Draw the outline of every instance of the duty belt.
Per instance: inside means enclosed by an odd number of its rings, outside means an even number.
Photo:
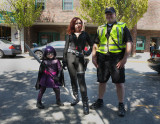
[[[68,49],[68,52],[71,53],[76,54],[74,55],[78,56],[83,53],[70,49]]]

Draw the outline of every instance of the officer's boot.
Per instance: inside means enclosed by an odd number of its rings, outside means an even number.
[[[72,106],[76,105],[79,101],[79,97],[78,92],[74,92],[74,94],[73,94],[75,98],[71,103],[71,107]]]
[[[89,108],[88,101],[88,97],[86,96],[82,96],[83,108],[83,112],[85,115],[89,114]]]

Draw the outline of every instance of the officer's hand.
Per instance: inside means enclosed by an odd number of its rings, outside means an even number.
[[[124,68],[125,65],[127,61],[127,59],[123,58],[123,59],[119,61],[117,65],[116,65],[118,69],[123,68]]]
[[[53,78],[55,79],[54,80],[58,82],[59,81],[59,77],[57,76]]]
[[[97,56],[92,56],[92,62],[97,69],[98,67],[97,60]]]

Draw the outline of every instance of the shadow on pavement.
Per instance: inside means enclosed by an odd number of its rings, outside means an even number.
[[[159,100],[160,94],[160,76],[144,76],[135,71],[130,69],[126,69],[127,74],[126,75],[126,84],[125,82],[126,92],[125,102],[127,110],[125,118],[117,117],[117,99],[116,90],[114,85],[110,79],[107,85],[107,89],[106,93],[104,97],[104,107],[98,110],[90,110],[90,114],[86,116],[83,115],[82,104],[81,102],[77,105],[75,107],[71,107],[69,102],[72,100],[70,93],[66,92],[62,87],[61,90],[61,98],[65,105],[64,107],[58,107],[56,104],[55,95],[52,89],[47,89],[43,97],[43,102],[46,108],[44,110],[40,110],[36,108],[36,100],[38,93],[34,87],[37,77],[37,71],[16,72],[12,71],[10,72],[6,72],[0,75],[0,122],[3,124],[16,124],[21,123],[25,124],[32,123],[48,123],[46,124],[55,123],[75,123],[77,124],[82,123],[115,124],[144,124],[142,123],[151,124],[159,124],[160,120],[155,118],[153,113],[160,115],[160,109],[155,109],[154,107],[150,108],[152,112],[144,107],[138,107],[137,105],[159,106],[160,102],[160,98]],[[97,99],[98,91],[98,83],[96,82],[97,78],[96,77],[96,73],[90,73],[86,72],[86,81],[88,90],[89,104],[93,103]],[[71,89],[69,75],[67,71],[65,71],[65,76],[66,86],[69,90]]]
[[[0,59],[19,59],[26,58],[22,55],[19,55],[15,56],[6,56],[3,58]]]

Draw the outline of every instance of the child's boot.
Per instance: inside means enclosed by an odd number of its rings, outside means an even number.
[[[41,101],[37,101],[36,107],[40,109],[44,109],[45,107],[42,103]]]

